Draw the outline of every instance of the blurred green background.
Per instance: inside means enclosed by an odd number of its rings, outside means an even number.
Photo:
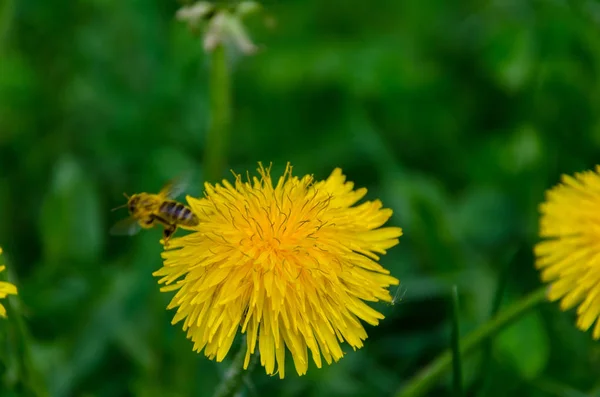
[[[449,296],[451,284],[458,284],[461,295],[461,331],[466,334],[491,317],[497,288],[503,291],[502,307],[540,286],[531,251],[536,240],[538,211],[544,190],[558,182],[559,175],[594,167],[600,145],[600,7],[596,1],[361,1],[284,0],[266,2],[266,14],[248,21],[249,33],[263,51],[252,57],[230,57],[233,74],[233,121],[227,166],[239,173],[255,170],[257,161],[273,162],[275,175],[291,160],[296,174],[314,173],[319,180],[341,166],[349,179],[369,189],[368,199],[381,198],[395,213],[389,224],[403,227],[405,235],[381,262],[403,283],[398,305],[375,305],[388,317],[377,327],[365,326],[369,335],[365,348],[348,354],[341,362],[318,370],[312,363],[306,376],[298,377],[289,361],[285,380],[267,376],[259,366],[252,374],[247,396],[391,396],[450,343]],[[109,212],[124,201],[122,192],[157,191],[167,180],[189,169],[196,173],[190,194],[201,195],[208,112],[208,59],[198,38],[174,18],[178,2],[131,1],[1,0],[0,5],[0,244],[6,252],[2,257],[21,293],[8,320],[0,321],[0,396],[26,396],[42,386],[53,396],[206,396],[212,393],[232,357],[219,365],[194,352],[180,325],[170,326],[173,313],[164,310],[173,293],[160,293],[152,272],[161,266],[158,228],[130,237],[109,237],[107,229],[127,212]],[[543,304],[494,340],[488,356],[478,353],[465,362],[465,382],[471,396],[600,396],[600,347],[574,326],[574,312],[560,313],[556,304]],[[450,396],[449,375],[429,395]],[[21,324],[31,333],[25,341]],[[267,15],[277,23],[264,24]]]

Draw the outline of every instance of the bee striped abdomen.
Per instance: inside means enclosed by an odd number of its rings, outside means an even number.
[[[197,225],[199,221],[195,214],[193,213],[191,209],[183,204],[173,201],[166,201],[161,204],[159,211],[163,216],[171,221],[175,224],[179,224],[188,226],[192,226]]]

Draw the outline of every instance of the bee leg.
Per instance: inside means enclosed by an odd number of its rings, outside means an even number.
[[[171,226],[169,227],[165,227],[164,232],[163,230],[163,235],[166,240],[168,240],[176,230],[176,226]]]
[[[168,241],[173,234],[176,230],[176,226],[174,225],[164,226],[163,234],[164,246],[167,247],[168,245]]]

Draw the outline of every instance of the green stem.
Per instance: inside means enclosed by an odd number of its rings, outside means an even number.
[[[240,349],[234,358],[232,363],[225,373],[224,377],[214,393],[213,397],[232,397],[238,392],[243,385],[245,375],[249,373],[255,365],[258,354],[253,354],[250,359],[249,365],[247,370],[242,370],[246,352],[245,345],[245,337]]]
[[[547,287],[544,286],[532,292],[518,301],[514,303],[489,321],[485,323],[479,328],[463,338],[460,343],[461,347],[461,356],[464,357],[473,352],[482,343],[518,319],[528,311],[546,299]],[[415,397],[424,395],[434,386],[441,376],[449,370],[452,364],[452,355],[450,350],[443,353],[410,380],[400,391],[396,393],[396,397]]]
[[[225,166],[228,146],[231,120],[231,103],[230,78],[225,47],[221,44],[216,47],[211,55],[210,80],[210,116],[209,125],[205,151],[205,180],[214,182],[218,180],[222,175],[223,170]]]
[[[461,355],[460,348],[461,344],[460,343],[459,310],[459,304],[458,289],[456,285],[454,285],[452,291],[452,311],[453,315],[452,330],[452,359],[454,392],[456,397],[461,397],[465,394],[463,392],[462,369]]]
[[[29,395],[40,397],[45,397],[49,395],[42,375],[35,363],[32,355],[31,348],[32,338],[19,310],[12,304],[20,298],[16,297],[8,297],[3,303],[7,311],[7,318],[1,321],[10,321],[13,326],[12,328],[14,332],[10,337],[14,343],[15,351],[19,361],[20,378],[25,389]]]

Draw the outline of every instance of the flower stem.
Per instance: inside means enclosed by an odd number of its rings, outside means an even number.
[[[204,168],[205,166],[205,180],[214,182],[220,178],[224,169],[226,160],[231,120],[231,103],[230,80],[225,46],[221,44],[215,48],[211,54],[210,79],[210,118],[207,139],[205,149]]]
[[[249,374],[255,365],[258,354],[254,354],[251,356],[247,371],[243,369],[243,365],[245,357],[246,349],[244,348],[245,344],[245,337],[244,341],[230,366],[225,373],[221,382],[218,386],[213,396],[214,397],[231,397],[235,395],[243,385],[245,375]]]
[[[461,357],[464,357],[476,350],[479,345],[506,327],[514,322],[532,308],[546,299],[547,287],[544,286],[532,292],[502,311],[496,316],[489,321],[485,323],[479,328],[463,338],[460,342]],[[396,393],[396,397],[416,397],[424,395],[434,386],[436,382],[443,374],[449,370],[452,364],[452,354],[449,349],[439,356],[426,367],[411,379],[400,391]]]
[[[12,324],[11,331],[9,337],[15,353],[19,360],[18,365],[21,380],[25,389],[29,395],[39,397],[45,397],[49,395],[42,375],[34,361],[31,350],[32,338],[19,310],[12,304],[20,298],[16,297],[10,297],[5,300],[4,304],[6,307],[8,319]]]

